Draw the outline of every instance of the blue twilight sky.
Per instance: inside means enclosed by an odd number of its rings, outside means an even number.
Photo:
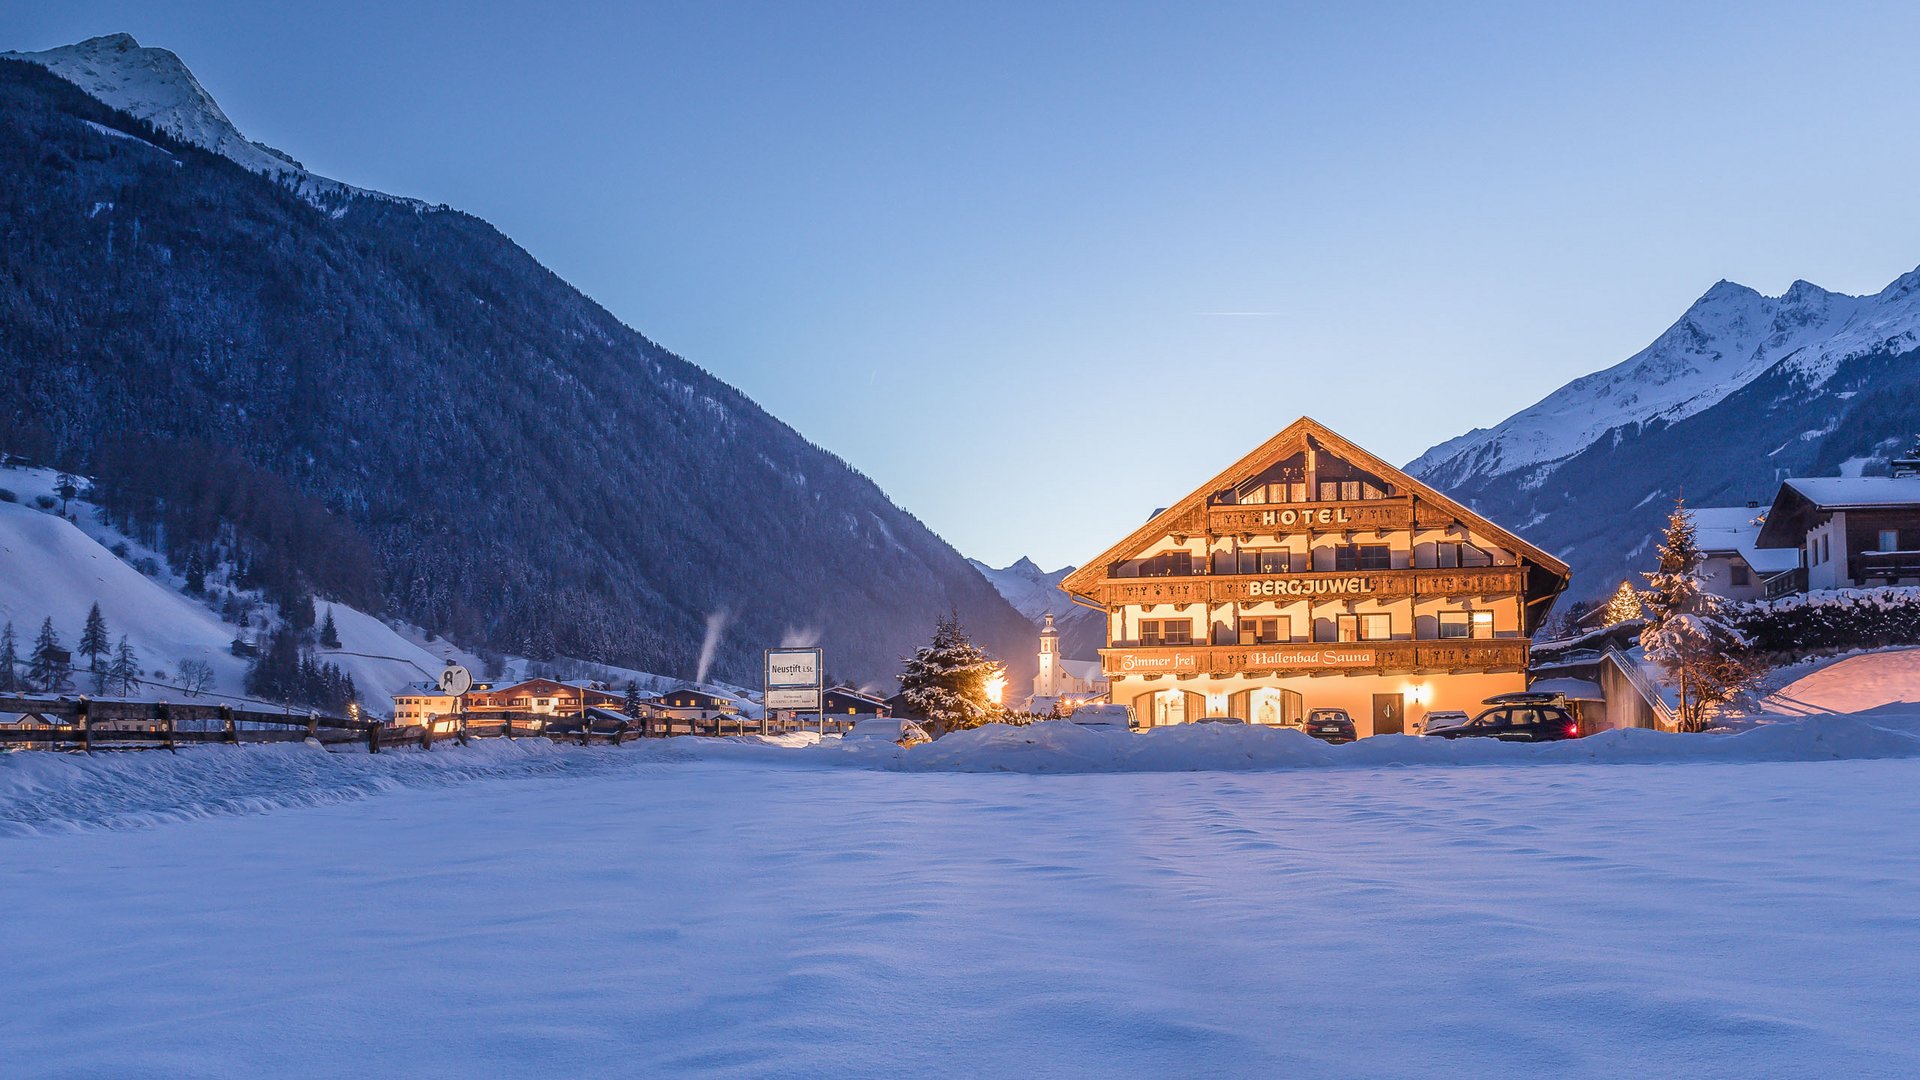
[[[340,180],[456,206],[486,218],[631,325],[733,383],[808,437],[846,458],[964,552],[1000,564],[1026,553],[1050,567],[1085,559],[1300,414],[1309,413],[1396,462],[1470,427],[1494,423],[1573,377],[1625,359],[1723,276],[1777,294],[1798,277],[1847,292],[1872,291],[1920,262],[1917,7],[1625,4],[1557,14],[1547,5],[516,3],[0,2],[0,48],[39,49],[117,30],[179,53],[243,131]]]

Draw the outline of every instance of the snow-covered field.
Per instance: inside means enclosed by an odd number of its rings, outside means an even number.
[[[465,750],[332,756],[306,746],[211,748],[178,754],[0,755],[0,1037],[0,1073],[11,1076],[1428,1076],[1432,1075],[1909,1076],[1920,1074],[1920,856],[1912,793],[1920,783],[1920,717],[1819,718],[1719,738],[1624,731],[1551,747],[1452,744],[1393,737],[1332,749],[1286,732],[1179,730],[1130,737],[1055,725],[964,734],[908,751],[804,739],[673,740],[617,749],[494,743]]]

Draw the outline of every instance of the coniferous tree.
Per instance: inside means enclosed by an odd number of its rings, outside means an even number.
[[[9,620],[0,631],[0,691],[11,692],[19,690],[18,667],[19,661],[18,646],[13,625]]]
[[[332,606],[329,605],[320,631],[319,642],[325,648],[337,649],[341,648],[341,641],[338,634],[334,619]]]
[[[1630,582],[1622,581],[1619,587],[1606,603],[1602,617],[1606,626],[1611,627],[1643,616],[1643,605],[1640,593],[1631,586]]]
[[[1658,665],[1678,694],[1676,721],[1681,731],[1704,731],[1716,714],[1756,682],[1765,669],[1753,653],[1748,638],[1727,619],[1720,598],[1701,589],[1697,571],[1702,555],[1697,545],[1694,526],[1683,500],[1677,500],[1660,547],[1658,570],[1646,575],[1650,588],[1643,604],[1648,621],[1639,638],[1647,657]]]
[[[122,634],[107,671],[108,684],[111,691],[119,696],[128,697],[134,695],[141,683],[137,655],[126,636]]]
[[[111,647],[111,642],[107,626],[97,601],[91,607],[85,621],[83,632],[78,645],[78,651],[89,658],[89,670],[97,675],[100,671],[100,657],[108,653]]]
[[[59,689],[66,681],[67,665],[60,660],[61,646],[51,618],[44,619],[29,659],[29,681],[36,690],[49,691]]]
[[[637,684],[631,680],[626,685],[623,703],[623,713],[631,721],[637,721],[640,717],[640,699]]]
[[[933,641],[906,660],[900,682],[907,702],[933,725],[938,734],[975,727],[998,718],[1003,713],[997,697],[1005,682],[1004,667],[978,648],[967,636],[956,613],[937,620]]]
[[[206,576],[206,565],[197,549],[189,553],[184,570],[185,585],[188,592],[197,595],[205,592]]]

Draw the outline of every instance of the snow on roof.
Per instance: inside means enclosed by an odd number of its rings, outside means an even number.
[[[1758,548],[1757,541],[1766,511],[1751,507],[1709,507],[1689,510],[1695,528],[1697,544],[1702,551],[1710,553],[1737,553],[1757,572],[1765,575],[1794,569],[1798,564],[1797,550],[1788,548]]]
[[[1788,478],[1783,483],[1821,508],[1871,507],[1906,505],[1920,506],[1920,476],[1908,477],[1834,477]]]
[[[1565,677],[1552,678],[1535,680],[1528,688],[1529,693],[1558,693],[1570,700],[1585,701],[1605,701],[1605,695],[1600,686],[1592,681]]]
[[[1106,677],[1099,661],[1068,660],[1064,659],[1059,662],[1061,670],[1074,679],[1087,682],[1103,681]]]

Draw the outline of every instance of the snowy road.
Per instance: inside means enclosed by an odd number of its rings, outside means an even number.
[[[492,779],[135,829],[0,837],[0,1073],[9,1077],[392,1076],[1394,1076],[1469,1075],[1909,1076],[1920,1074],[1920,853],[1914,811],[1920,759],[1739,764],[1495,766],[1042,776],[791,768],[751,761],[647,763],[636,757],[562,775]]]

